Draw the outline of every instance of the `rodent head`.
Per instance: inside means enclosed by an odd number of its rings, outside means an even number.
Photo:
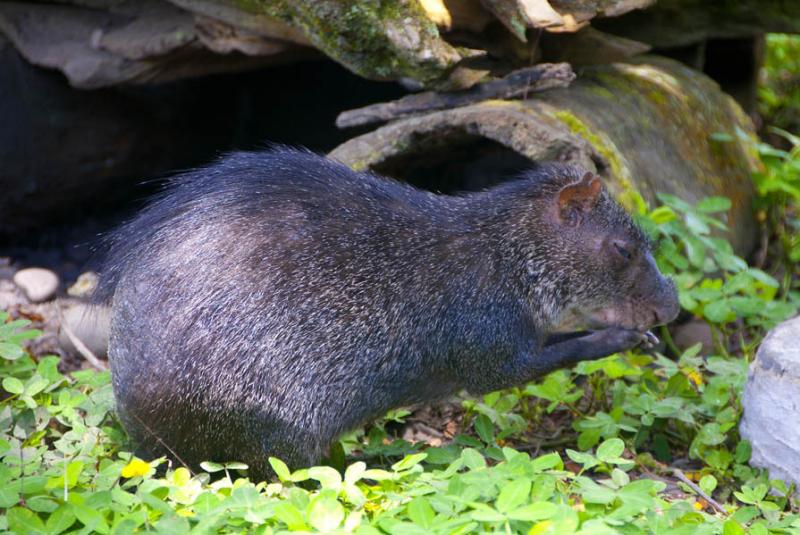
[[[533,230],[537,235],[536,254],[528,254],[529,274],[534,275],[532,283],[546,288],[535,292],[541,298],[549,283],[556,286],[549,317],[551,331],[556,332],[615,327],[643,330],[674,320],[680,310],[674,283],[661,274],[653,258],[651,243],[622,207],[617,204],[605,190],[599,178],[579,167],[571,165],[556,165],[534,172],[548,175],[535,198],[535,221],[529,222],[545,232]]]

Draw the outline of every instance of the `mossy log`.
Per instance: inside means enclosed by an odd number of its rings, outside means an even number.
[[[228,18],[226,22],[237,24],[249,17],[258,17],[261,23],[248,29],[271,36],[279,28],[285,33],[301,34],[303,40],[358,74],[367,78],[381,80],[413,79],[424,85],[440,82],[462,58],[462,54],[454,47],[441,38],[436,23],[426,11],[424,4],[416,0],[397,0],[377,2],[373,0],[169,0],[185,9]]]
[[[756,35],[766,31],[800,31],[800,3],[782,0],[372,0],[168,0],[186,10],[202,13],[267,37],[311,45],[359,75],[376,80],[412,80],[420,86],[437,89],[469,87],[505,62],[517,67],[530,64],[543,51],[547,61],[573,61],[594,63],[609,53],[596,53],[596,46],[625,48],[625,55],[642,50],[642,43],[658,46],[676,46],[700,41],[709,37]],[[610,28],[608,37],[587,27],[590,22]],[[473,59],[489,58],[490,69],[476,68]],[[584,39],[572,39],[569,35],[582,29],[587,30]],[[530,43],[541,42],[543,50],[539,51]],[[496,32],[498,22],[508,31]],[[619,37],[630,38],[623,47]]]
[[[710,37],[751,36],[766,31],[800,31],[800,2],[783,0],[296,0],[62,0],[50,2],[26,1],[0,2],[0,29],[30,63],[61,70],[75,87],[94,88],[137,83],[158,83],[193,76],[247,69],[324,54],[355,73],[368,79],[402,81],[413,88],[464,89],[484,80],[539,61],[566,61],[576,64],[592,64],[625,59],[651,46],[670,47],[696,43]]]
[[[637,61],[586,68],[571,86],[530,95],[526,100],[490,100],[467,106],[400,119],[340,145],[329,155],[356,169],[370,169],[434,190],[445,192],[480,189],[507,178],[532,161],[558,160],[576,162],[598,173],[622,202],[632,208],[637,192],[653,203],[657,192],[672,193],[692,202],[711,195],[729,196],[733,205],[728,215],[729,236],[737,252],[744,254],[753,248],[755,229],[751,206],[753,192],[751,173],[760,168],[753,125],[737,104],[707,77],[672,60],[648,55]]]
[[[481,33],[495,19],[504,25],[519,45],[527,41],[527,30],[537,29],[553,32],[576,32],[596,16],[615,16],[653,4],[654,0],[390,0],[377,2],[373,0],[168,0],[182,8],[217,18],[235,27],[247,24],[246,29],[268,37],[289,36],[294,43],[310,44],[357,74],[375,80],[409,80],[422,87],[445,89],[467,88],[488,74],[488,70],[470,65],[470,58],[499,55],[493,47],[501,48],[500,56],[524,56],[509,59],[528,65],[531,51],[512,51],[514,44],[502,45],[508,34],[502,36],[492,35],[489,40],[465,38],[464,33]]]

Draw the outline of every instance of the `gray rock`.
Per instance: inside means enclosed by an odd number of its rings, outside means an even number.
[[[679,326],[675,330],[673,337],[675,343],[679,349],[685,350],[697,343],[702,343],[701,355],[714,354],[714,341],[712,332],[710,326],[704,321],[695,319]]]
[[[81,353],[74,345],[67,333],[67,327],[97,358],[104,358],[107,354],[109,322],[109,308],[100,306],[94,306],[84,303],[71,303],[61,311],[61,326],[58,337],[60,347],[70,353]]]
[[[36,303],[48,300],[53,296],[58,288],[59,282],[58,276],[52,271],[42,268],[27,268],[16,272],[13,278],[14,283],[22,290],[30,301]]]
[[[761,345],[756,358],[750,367],[742,401],[744,412],[740,427],[741,435],[752,443],[751,465],[769,469],[770,477],[800,484],[800,344],[800,317],[796,317],[781,324],[771,331]]]

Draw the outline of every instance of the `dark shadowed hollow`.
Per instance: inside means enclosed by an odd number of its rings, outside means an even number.
[[[471,135],[458,130],[449,135],[432,136],[416,150],[392,157],[374,167],[374,171],[382,175],[405,181],[419,188],[445,194],[483,190],[513,178],[535,164],[530,159],[499,143],[481,136]]]

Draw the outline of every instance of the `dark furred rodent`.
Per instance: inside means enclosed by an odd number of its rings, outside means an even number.
[[[674,286],[658,272],[644,235],[602,188],[599,179],[573,165],[545,164],[491,190],[460,196],[439,196],[390,179],[359,172],[305,151],[278,149],[266,152],[231,154],[209,167],[180,175],[158,199],[109,238],[110,251],[97,295],[113,303],[109,354],[119,415],[135,443],[149,454],[168,454],[166,446],[186,462],[238,460],[249,464],[253,478],[269,475],[267,456],[276,456],[296,467],[318,461],[332,440],[341,433],[398,406],[444,398],[464,388],[476,394],[522,383],[559,367],[625,350],[650,340],[646,328],[672,320],[679,310]],[[599,329],[583,334],[549,336],[580,329]]]

